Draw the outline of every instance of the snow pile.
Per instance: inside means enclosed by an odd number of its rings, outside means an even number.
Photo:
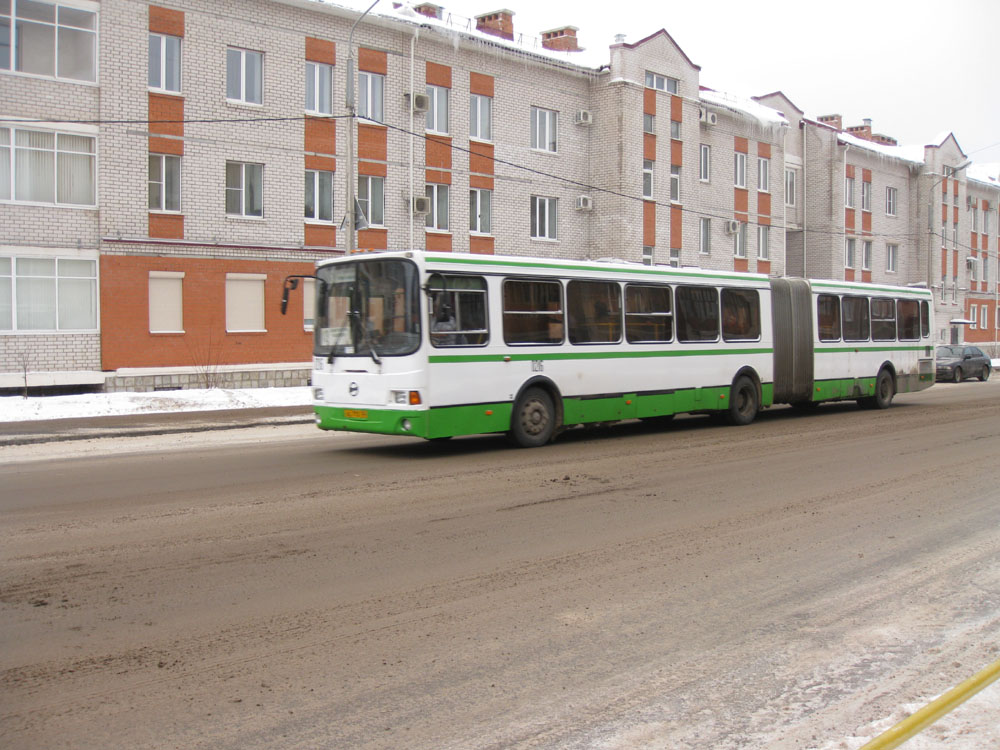
[[[840,142],[852,147],[871,151],[882,155],[920,165],[924,164],[924,146],[892,146],[862,139],[841,131],[837,137]]]
[[[180,411],[207,411],[289,406],[307,406],[311,404],[311,389],[306,386],[281,388],[184,390],[143,393],[127,392],[35,397],[9,396],[0,397],[0,422],[75,418],[117,415],[162,413]]]
[[[755,118],[764,126],[789,126],[788,121],[783,114],[752,99],[728,93],[703,88],[699,93],[700,99],[708,103]]]

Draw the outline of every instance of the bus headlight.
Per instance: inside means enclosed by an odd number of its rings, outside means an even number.
[[[404,405],[408,403],[407,391],[403,390],[392,390],[390,396],[390,401],[394,404]]]
[[[422,400],[419,391],[413,390],[392,390],[390,393],[390,403],[401,405],[409,405],[414,406],[422,404]]]
[[[324,401],[324,392],[322,388],[318,387],[314,387],[312,390],[313,400],[316,401]]]

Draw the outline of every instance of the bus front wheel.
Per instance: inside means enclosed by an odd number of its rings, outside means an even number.
[[[862,408],[873,409],[886,409],[890,406],[895,394],[895,388],[892,375],[887,369],[882,369],[877,376],[875,386],[875,392],[873,396],[861,399],[858,402]]]
[[[547,392],[539,388],[529,388],[517,400],[512,417],[511,436],[516,444],[522,447],[538,447],[551,441],[555,430],[555,411],[552,399]]]
[[[740,426],[747,425],[754,421],[758,413],[760,405],[757,388],[752,379],[746,376],[740,376],[732,385],[727,417],[730,424]]]

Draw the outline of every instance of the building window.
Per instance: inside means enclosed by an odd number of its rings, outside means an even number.
[[[97,330],[97,264],[95,260],[23,257],[2,257],[0,261],[0,330],[42,331]]]
[[[426,228],[445,231],[449,230],[449,186],[442,184],[426,184],[425,189],[425,195],[430,201],[431,207],[426,217]]]
[[[359,86],[358,115],[373,121],[380,123],[384,121],[383,102],[384,98],[384,76],[380,74],[361,71],[358,77]]]
[[[226,332],[266,332],[264,306],[266,274],[228,273],[226,277]]]
[[[861,210],[870,212],[872,203],[872,183],[863,181],[862,184],[862,201]]]
[[[886,187],[886,214],[890,216],[897,216],[897,188],[891,187]]]
[[[655,115],[646,113],[643,116],[643,129],[644,133],[655,134]]]
[[[982,330],[988,330],[988,306],[984,304],[980,306],[980,315],[979,319]]]
[[[333,68],[330,64],[306,61],[305,66],[305,111],[312,113],[326,115],[332,114],[333,85]]]
[[[978,208],[974,202],[971,208],[972,218],[972,231],[977,232],[979,231]]]
[[[642,246],[642,261],[643,265],[650,266],[654,264],[654,246]]]
[[[531,149],[553,152],[557,152],[557,130],[558,112],[537,107],[531,107],[530,113],[531,117]]]
[[[12,0],[0,3],[0,69],[57,78],[92,82],[96,81],[97,13],[70,6],[44,2],[40,0]]]
[[[670,188],[670,200],[674,203],[679,203],[681,200],[681,167],[676,165],[671,165]]]
[[[332,222],[334,201],[333,196],[333,181],[334,173],[330,171],[312,170],[305,170],[304,207],[304,219],[322,222]]]
[[[670,267],[679,268],[680,266],[680,262],[681,248],[670,248],[669,253],[669,259],[668,263]]]
[[[470,98],[470,138],[485,141],[492,141],[492,98],[484,95],[472,94]]]
[[[796,172],[792,169],[785,169],[785,205],[793,208],[796,204]]]
[[[180,156],[149,154],[148,159],[148,207],[150,211],[159,211],[180,212]]]
[[[670,127],[671,138],[677,140],[681,139],[681,124],[679,121],[671,120]]]
[[[845,246],[845,267],[852,270],[855,266],[856,240],[852,238],[847,238]]]
[[[700,144],[699,181],[709,182],[711,174],[711,146],[704,144]]]
[[[149,329],[150,333],[183,333],[183,279],[185,274],[181,272],[157,271],[150,271],[148,283],[148,307]]]
[[[426,90],[429,100],[428,111],[426,117],[426,130],[432,132],[443,134],[447,134],[449,130],[449,89],[440,86],[428,85]]]
[[[977,313],[978,309],[976,304],[970,305],[970,310],[969,319],[971,323],[969,327],[972,330],[976,330],[978,327],[978,318]]]
[[[699,224],[700,228],[699,243],[699,252],[703,255],[709,255],[711,247],[711,220],[708,218],[700,218]]]
[[[650,88],[674,94],[678,94],[678,80],[648,71],[645,74],[645,84],[646,88]]]
[[[530,202],[530,234],[531,238],[553,240],[557,239],[558,199],[531,195]]]
[[[855,208],[855,178],[851,177],[845,177],[845,206],[849,208]]]
[[[734,235],[734,256],[738,258],[746,258],[747,228],[747,222],[738,222],[738,227],[736,232]]]
[[[148,82],[148,88],[173,92],[179,92],[181,88],[181,41],[180,37],[149,33]]]
[[[746,177],[747,155],[741,152],[735,152],[735,160],[734,183],[735,186],[741,188],[746,188]]]
[[[866,240],[862,240],[862,270],[870,271],[872,266],[872,241]]]
[[[978,258],[972,257],[969,261],[970,281],[975,282],[978,280],[977,269],[978,271]]]
[[[770,261],[769,246],[770,227],[767,225],[759,225],[757,229],[758,249],[758,260]]]
[[[898,253],[898,245],[892,244],[887,244],[886,249],[886,271],[892,273],[897,273]]]
[[[653,176],[654,162],[648,159],[643,161],[642,182],[642,193],[643,197],[648,199],[653,197]]]
[[[757,189],[761,192],[769,192],[769,177],[770,159],[768,158],[758,157],[758,182]]]
[[[263,53],[259,52],[235,48],[227,48],[227,99],[231,101],[252,104],[262,104],[262,75]]]
[[[983,212],[983,234],[989,234],[990,230],[990,220],[991,212],[987,210]]]
[[[476,234],[483,234],[487,235],[491,233],[491,215],[492,191],[485,189],[470,189],[470,232]]]
[[[63,205],[93,206],[96,202],[95,138],[76,134],[9,128],[0,128],[0,200],[6,200]]]
[[[989,255],[985,253],[982,259],[982,282],[989,284]]]
[[[359,176],[358,183],[357,201],[366,221],[373,226],[384,226],[384,178],[371,176]]]
[[[263,164],[226,161],[226,213],[233,216],[263,217]]]

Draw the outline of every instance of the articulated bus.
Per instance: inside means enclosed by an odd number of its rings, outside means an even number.
[[[895,394],[929,388],[935,380],[931,293],[927,289],[787,278],[637,264],[408,251],[353,255],[318,262],[315,274],[316,307],[312,385],[316,423],[320,429],[437,438],[505,432],[521,447],[543,446],[569,427],[631,419],[666,420],[679,413],[717,413],[738,426],[752,423],[760,409],[783,403],[803,407],[850,398],[866,408],[888,408]],[[284,307],[300,276],[285,280]]]

